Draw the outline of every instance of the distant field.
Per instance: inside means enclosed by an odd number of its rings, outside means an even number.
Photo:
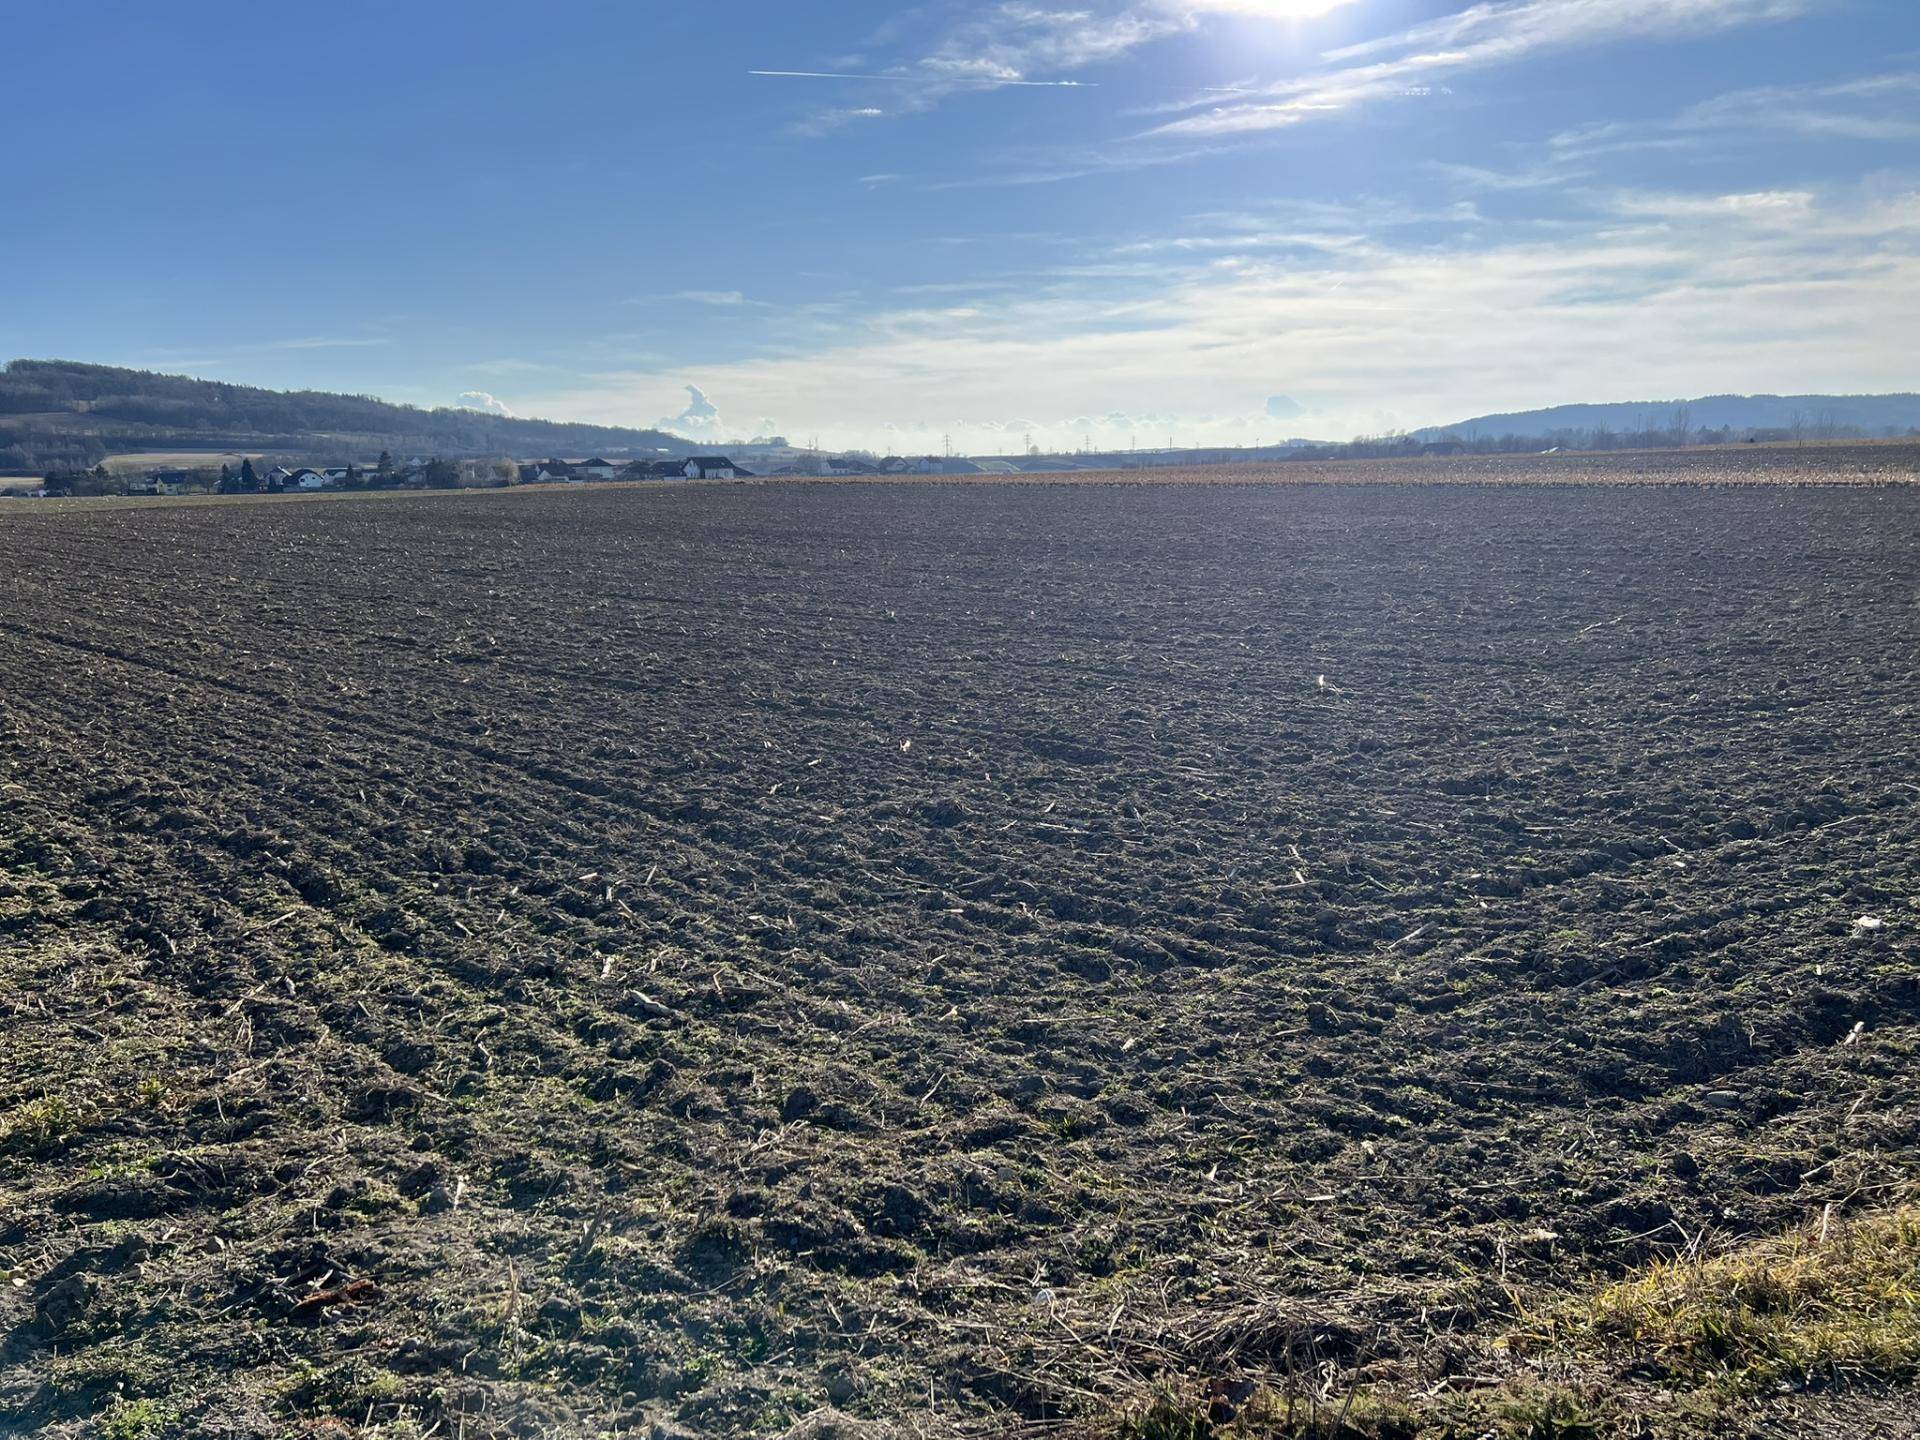
[[[104,462],[110,471],[117,473],[138,473],[153,469],[174,468],[182,469],[217,468],[223,464],[238,466],[251,452],[204,451],[155,451],[112,456]]]
[[[1844,1383],[1920,1369],[1909,1269],[1920,1227],[1895,1209],[1920,1180],[1920,761],[1914,739],[1920,492],[1916,455],[1465,462],[1031,480],[673,485],[292,500],[0,506],[0,1417],[0,1432],[79,1436],[775,1436],[826,1407],[849,1413],[812,1437],[993,1436],[1059,1419],[1197,1440],[1248,1398],[1296,1437],[1746,1435],[1745,1421],[1831,1403],[1913,1413]],[[1114,1416],[1159,1388],[1181,1412],[1125,1428]]]
[[[946,483],[1057,484],[1088,483],[1192,484],[1277,483],[1318,484],[1515,484],[1519,485],[1666,484],[1727,484],[1840,485],[1920,482],[1920,444],[1909,440],[1811,446],[1733,446],[1655,451],[1575,452],[1548,455],[1438,456],[1379,460],[1279,461],[999,475],[915,475],[860,477],[872,482],[935,485]],[[831,485],[834,477],[796,477],[796,483]]]

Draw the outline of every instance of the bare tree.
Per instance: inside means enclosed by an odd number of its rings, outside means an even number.
[[[1797,409],[1790,414],[1788,427],[1791,438],[1795,444],[1803,444],[1805,439],[1807,424],[1806,414],[1802,411]]]
[[[1691,407],[1683,403],[1674,405],[1671,416],[1671,426],[1675,445],[1680,448],[1686,447],[1691,429]]]

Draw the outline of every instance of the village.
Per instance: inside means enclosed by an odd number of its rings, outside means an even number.
[[[526,460],[423,457],[396,460],[384,451],[374,463],[319,466],[258,462],[250,456],[219,465],[179,466],[125,470],[104,462],[89,469],[47,473],[37,487],[5,493],[37,499],[87,497],[163,497],[205,495],[264,495],[391,490],[474,489],[622,482],[727,481],[767,477],[832,477],[989,472],[993,462],[934,456],[917,457],[825,456],[809,452],[755,454],[755,469],[724,455],[694,455],[670,458],[603,458]]]
[[[375,463],[319,467],[276,464],[270,468],[244,456],[237,465],[156,468],[132,473],[116,473],[104,463],[89,470],[49,474],[40,488],[27,493],[33,498],[63,498],[76,495],[145,497],[195,495],[270,495],[341,491],[501,488],[520,485],[571,485],[622,480],[730,480],[751,477],[751,472],[724,456],[691,456],[683,459],[612,461],[597,457],[578,460],[447,459],[419,457],[398,461],[384,451]]]

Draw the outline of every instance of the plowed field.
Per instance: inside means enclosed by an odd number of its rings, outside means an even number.
[[[821,1409],[937,1431],[1076,1414],[1165,1376],[1200,1383],[1393,1369],[1428,1384],[1475,1366],[1474,1340],[1529,1305],[1664,1253],[1890,1203],[1914,1180],[1920,1094],[1920,760],[1916,756],[1920,488],[780,484],[222,504],[40,506],[0,512],[0,1216],[0,1432],[60,1434],[774,1435]]]

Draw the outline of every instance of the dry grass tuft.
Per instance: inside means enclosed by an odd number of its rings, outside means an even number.
[[[1828,1378],[1902,1380],[1920,1375],[1920,1207],[1910,1207],[1821,1231],[1818,1227],[1761,1242],[1713,1259],[1661,1263],[1604,1290],[1572,1312],[1560,1344],[1587,1338],[1605,1348],[1626,1347],[1638,1364],[1677,1381],[1752,1390],[1784,1381],[1803,1383]]]
[[[1507,1372],[1500,1384],[1451,1392],[1412,1384],[1364,1384],[1310,1397],[1263,1388],[1225,1416],[1205,1391],[1157,1390],[1088,1430],[1109,1440],[1408,1440],[1412,1437],[1492,1436],[1502,1440],[1623,1440],[1630,1436],[1702,1434],[1771,1393],[1852,1382],[1902,1385],[1920,1377],[1920,1206],[1911,1205],[1845,1223],[1833,1222],[1751,1243],[1714,1258],[1658,1262],[1590,1294],[1566,1299],[1512,1333],[1487,1340],[1486,1370]]]

